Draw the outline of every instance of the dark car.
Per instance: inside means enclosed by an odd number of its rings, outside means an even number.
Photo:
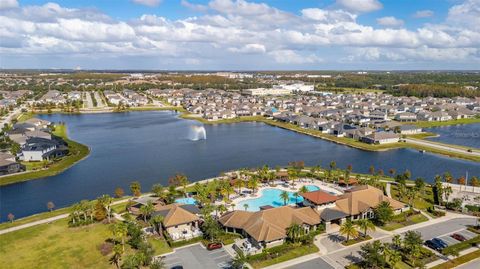
[[[438,238],[433,238],[432,241],[442,246],[442,249],[448,247],[448,245],[442,240]]]
[[[183,266],[179,265],[171,267],[171,269],[183,269]]]
[[[467,240],[463,235],[456,233],[449,236],[451,236],[451,237],[459,241],[463,241],[462,242]]]
[[[207,250],[213,250],[222,248],[222,244],[220,243],[209,243],[207,246]]]
[[[443,249],[438,243],[434,242],[431,240],[427,240],[424,244],[428,247],[435,250],[440,251],[442,249]]]

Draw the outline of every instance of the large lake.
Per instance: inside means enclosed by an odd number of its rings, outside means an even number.
[[[328,166],[330,161],[335,160],[341,169],[352,163],[355,172],[367,172],[371,165],[386,172],[392,167],[401,172],[408,168],[414,177],[424,177],[430,182],[436,174],[440,174],[448,170],[456,176],[464,175],[467,170],[470,175],[480,175],[480,164],[472,162],[447,158],[431,154],[422,154],[415,150],[403,149],[384,152],[366,152],[260,123],[249,123],[205,125],[207,140],[193,141],[189,139],[194,125],[200,125],[195,121],[179,119],[177,114],[169,111],[141,112],[77,115],[43,115],[42,118],[55,122],[66,122],[72,139],[90,146],[92,150],[90,156],[66,171],[56,176],[0,187],[0,215],[3,221],[10,211],[18,218],[40,212],[46,211],[46,203],[51,200],[59,207],[67,206],[82,199],[93,199],[104,193],[113,194],[115,187],[123,187],[127,193],[130,181],[141,181],[143,190],[148,191],[153,183],[167,184],[168,178],[178,172],[185,173],[191,181],[195,181],[219,175],[222,171],[245,167],[256,167],[266,164],[270,166],[285,165],[290,161],[303,160],[309,165],[317,165]]]
[[[452,144],[460,145],[469,147],[480,148],[480,123],[475,124],[457,125],[438,127],[425,129],[426,131],[438,134],[438,137],[428,138],[430,140],[435,141]]]

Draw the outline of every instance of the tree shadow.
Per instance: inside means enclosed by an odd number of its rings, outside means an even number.
[[[328,239],[332,241],[332,242],[339,243],[345,240],[346,238],[343,236],[336,234],[330,234],[329,236],[328,234]]]

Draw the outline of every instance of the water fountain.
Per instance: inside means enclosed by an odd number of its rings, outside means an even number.
[[[193,141],[204,140],[206,140],[206,131],[204,127],[205,126],[201,126],[193,125],[195,126],[191,126],[191,130],[189,135],[189,139]]]

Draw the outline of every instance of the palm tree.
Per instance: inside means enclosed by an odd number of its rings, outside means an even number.
[[[245,203],[244,205],[243,203],[243,206],[245,209],[246,212],[249,207],[249,205]]]
[[[233,203],[231,205],[230,203],[230,207],[232,208],[232,211],[234,211],[236,205]]]
[[[303,186],[299,189],[299,193],[306,193],[310,191],[308,189],[305,185]]]
[[[148,201],[147,204],[144,205],[140,207],[140,211],[143,217],[145,223],[147,222],[147,218],[151,216],[155,209],[153,203],[150,201]]]
[[[401,249],[402,245],[402,240],[400,235],[397,234],[393,236],[392,240],[392,244],[393,248],[398,249],[396,250]]]
[[[159,198],[163,197],[165,190],[165,188],[160,184],[154,184],[152,187],[151,191],[155,194],[155,196],[159,197]]]
[[[124,249],[119,245],[115,245],[113,248],[114,255],[110,258],[110,264],[111,264],[115,265],[117,269],[121,268],[120,267],[121,258],[123,253],[124,253]]]
[[[223,204],[219,204],[221,205],[218,205],[216,209],[217,209],[217,211],[221,214],[219,215],[223,215],[223,212],[224,214],[227,210],[226,206]]]
[[[476,187],[480,186],[480,182],[478,178],[474,176],[473,175],[470,181],[470,185],[473,187],[473,191],[475,191],[475,187]]]
[[[286,205],[288,200],[290,199],[287,191],[283,191],[280,195],[280,198],[283,200],[284,204],[285,205]]]
[[[402,257],[399,251],[393,248],[390,248],[389,244],[385,243],[384,251],[387,262],[390,266],[392,268],[394,268],[396,263],[397,264],[400,261]]]
[[[249,181],[248,182],[248,187],[255,193],[258,187],[258,179],[255,177],[251,177]]]
[[[130,189],[132,193],[135,197],[139,197],[141,194],[141,186],[139,182],[137,181],[135,181],[130,184]]]
[[[294,243],[297,242],[298,238],[300,238],[303,234],[304,231],[302,227],[298,224],[294,223],[289,227],[287,229],[287,235]]]
[[[411,208],[413,208],[413,204],[418,194],[418,193],[416,189],[417,188],[409,187],[406,194],[408,201],[408,203]]]
[[[365,237],[367,236],[367,232],[368,230],[375,231],[375,226],[371,220],[364,218],[365,219],[361,219],[356,222],[357,227],[361,230],[362,230]]]
[[[448,201],[449,195],[453,193],[453,191],[451,187],[452,186],[447,186],[443,188],[443,193],[445,197],[445,201]]]
[[[294,192],[293,196],[295,197],[295,202],[297,205],[298,202],[299,192]]]
[[[109,224],[111,220],[111,214],[112,212],[111,205],[113,201],[113,197],[112,199],[108,194],[104,194],[106,195],[103,195],[98,199],[100,203],[103,207],[105,210],[107,214],[107,217]]]
[[[352,237],[358,237],[358,232],[355,228],[355,225],[349,220],[345,222],[340,226],[340,231],[339,229],[340,234],[346,236],[346,242],[348,242],[351,236]]]
[[[163,236],[163,227],[162,225],[164,218],[162,215],[156,215],[150,219],[150,222],[154,228],[157,233],[161,236]]]
[[[119,222],[110,227],[115,238],[120,241],[122,246],[122,250],[125,251],[125,239],[128,233],[128,231],[127,224],[123,222]]]

